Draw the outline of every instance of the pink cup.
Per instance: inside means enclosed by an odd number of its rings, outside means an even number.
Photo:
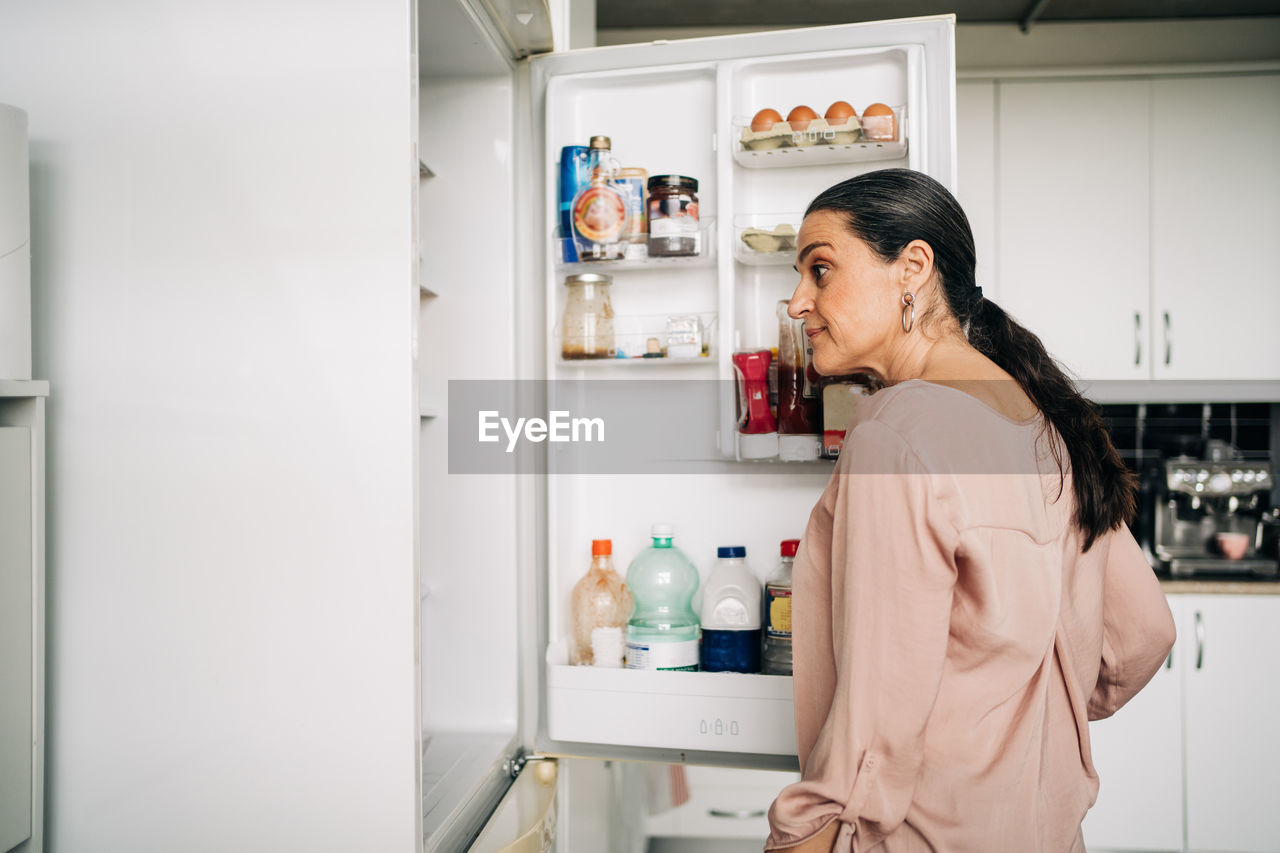
[[[1219,548],[1225,557],[1230,560],[1240,560],[1246,555],[1250,539],[1246,533],[1233,532],[1229,533],[1225,532],[1216,534],[1216,541]]]

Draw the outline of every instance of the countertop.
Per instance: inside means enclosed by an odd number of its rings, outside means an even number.
[[[1200,579],[1175,579],[1161,578],[1160,585],[1166,594],[1192,594],[1203,595],[1207,594],[1242,595],[1280,595],[1280,580],[1232,580]]]

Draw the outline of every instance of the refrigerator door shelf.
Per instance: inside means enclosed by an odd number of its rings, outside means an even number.
[[[787,144],[770,148],[748,148],[740,141],[734,146],[733,157],[739,165],[749,168],[770,168],[821,165],[899,159],[907,156],[907,124],[904,106],[894,109],[900,119],[896,140],[882,141],[863,138],[848,142],[841,141],[844,135],[831,128],[800,131],[782,137]],[[734,139],[742,140],[744,130],[749,131],[749,125],[734,123]]]
[[[796,755],[791,677],[733,673],[643,671],[568,665],[566,645],[558,642],[547,649],[547,699],[550,737],[556,741],[660,748],[670,750],[788,756]]]
[[[670,314],[640,315],[619,315],[612,318],[614,356],[590,358],[565,358],[565,350],[583,351],[587,342],[581,339],[566,340],[561,327],[557,326],[553,336],[560,345],[561,357],[559,363],[564,368],[603,368],[690,365],[712,366],[716,364],[714,346],[717,332],[718,318],[715,312],[674,312]],[[644,357],[650,347],[657,347],[657,355]],[[601,346],[593,337],[592,343]]]
[[[557,272],[566,275],[588,272],[610,274],[620,271],[632,271],[661,269],[669,272],[672,267],[696,268],[701,267],[713,268],[716,263],[716,234],[714,217],[704,217],[699,224],[697,244],[699,250],[697,255],[624,257],[608,260],[567,260],[579,257],[578,248],[573,238],[556,237],[553,248]]]

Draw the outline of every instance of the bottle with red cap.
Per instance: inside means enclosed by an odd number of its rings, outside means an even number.
[[[612,542],[608,539],[592,540],[592,561],[588,572],[573,588],[571,602],[572,636],[570,660],[573,665],[592,665],[606,667],[622,667],[624,652],[624,630],[633,608],[632,594],[614,568],[612,562]]]
[[[767,579],[765,586],[764,623],[764,646],[762,670],[765,674],[792,675],[792,628],[791,624],[792,582],[792,570],[800,539],[788,539],[781,542],[781,557],[779,565]]]

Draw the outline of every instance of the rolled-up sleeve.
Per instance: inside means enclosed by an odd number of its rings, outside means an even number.
[[[956,571],[957,526],[946,505],[939,478],[929,472],[896,431],[873,419],[858,425],[845,440],[831,512],[831,576],[809,580],[821,594],[828,583],[835,682],[826,718],[806,755],[802,744],[802,779],[781,792],[769,812],[771,832],[766,851],[797,845],[822,831],[834,818],[842,822],[835,850],[867,850],[897,828],[907,815],[923,759],[925,734],[945,665]],[[801,678],[800,657],[807,653],[821,653],[796,644],[797,678]],[[803,595],[804,581],[797,576],[796,595]]]

